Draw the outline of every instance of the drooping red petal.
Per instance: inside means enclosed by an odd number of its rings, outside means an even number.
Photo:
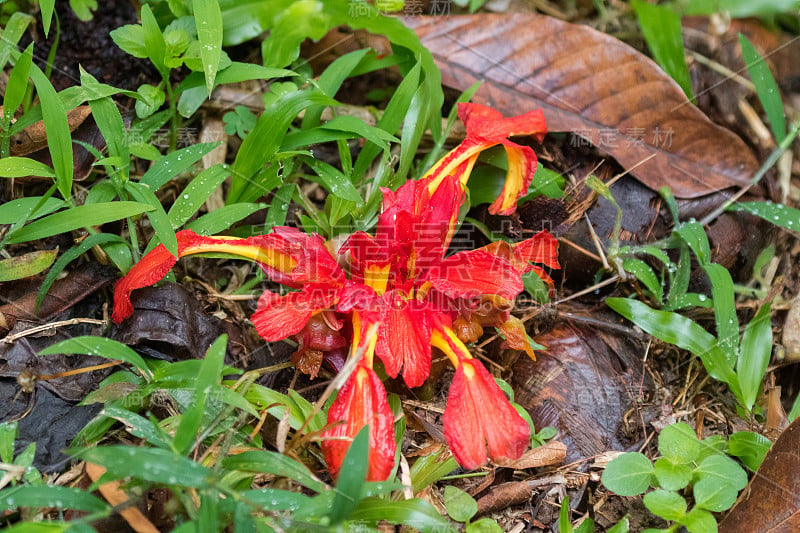
[[[367,481],[385,481],[392,473],[396,448],[394,433],[393,415],[386,398],[386,393],[382,383],[376,373],[371,369],[363,365],[359,365],[339,392],[328,412],[328,424],[344,421],[344,423],[334,426],[323,433],[322,451],[333,478],[337,478],[343,461],[353,439],[364,426],[369,425],[369,467],[367,475]]]
[[[514,244],[514,250],[524,261],[543,264],[548,267],[556,269],[560,268],[558,261],[558,241],[547,231],[543,230],[532,237],[518,243]]]
[[[459,252],[441,261],[428,275],[428,279],[436,289],[453,298],[475,298],[483,294],[492,294],[497,295],[507,300],[512,300],[524,289],[521,277],[521,272],[506,258],[496,254],[491,248],[484,247],[479,249]]]
[[[524,147],[508,141],[502,141],[506,151],[508,160],[508,170],[502,191],[489,208],[489,213],[497,215],[511,215],[516,209],[518,199],[526,194],[535,174],[537,163],[536,155],[530,147]]]
[[[417,387],[423,384],[430,372],[431,356],[430,338],[431,334],[430,307],[426,302],[413,299],[407,300],[400,291],[391,291],[384,295],[376,352],[383,362],[387,373],[390,377],[396,377],[402,366],[404,380],[409,387]]]
[[[326,284],[312,283],[304,286],[301,291],[280,295],[266,290],[259,299],[258,308],[251,318],[257,331],[262,338],[269,342],[273,342],[283,339],[300,332],[312,316],[334,305],[338,297],[338,289]]]
[[[467,137],[465,142],[473,141],[479,141],[496,144],[511,136],[524,135],[534,136],[540,142],[546,132],[546,124],[543,112],[539,109],[513,117],[503,118],[501,113],[489,107],[472,103],[458,103],[458,116],[467,129]]]
[[[269,272],[287,274],[297,265],[297,261],[285,248],[280,238],[273,235],[259,236],[246,239],[239,239],[228,237],[209,237],[201,236],[189,230],[184,230],[176,234],[178,246],[178,257],[205,252],[224,252],[254,260]],[[128,317],[134,311],[129,296],[133,290],[151,285],[162,279],[175,264],[177,260],[161,243],[142,258],[115,286],[113,320],[118,323]]]
[[[530,442],[530,427],[511,405],[494,380],[482,365],[473,359],[462,359],[458,368],[451,386],[443,419],[445,438],[459,464],[468,469],[474,469],[487,462],[487,457],[498,462],[512,461],[518,459],[526,450]]]

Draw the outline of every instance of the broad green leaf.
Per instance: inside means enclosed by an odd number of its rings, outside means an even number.
[[[369,467],[368,457],[369,453],[369,426],[363,426],[353,440],[340,467],[336,488],[336,494],[333,504],[333,508],[329,516],[332,525],[338,524],[348,518],[363,497],[367,472]]]
[[[771,447],[772,443],[769,439],[764,436],[757,433],[746,431],[740,431],[732,434],[729,438],[729,454],[739,458],[750,470],[755,471],[759,468],[764,458]]]
[[[16,280],[36,275],[49,267],[55,260],[58,252],[58,248],[50,250],[41,250],[35,251],[22,255],[0,260],[0,282]]]
[[[161,449],[119,445],[88,448],[76,452],[77,456],[86,461],[100,465],[106,468],[107,472],[103,477],[109,479],[120,479],[129,477],[162,485],[198,488],[210,487],[213,481],[214,475],[210,470],[191,460],[168,450]]]
[[[743,407],[749,411],[752,407],[761,390],[761,385],[771,357],[772,349],[771,304],[765,303],[746,326],[742,339],[741,352],[737,365],[737,373],[741,387]]]
[[[289,208],[290,203],[297,187],[292,183],[280,186],[273,196],[264,223],[264,230],[267,231],[276,226],[280,226],[285,223]]]
[[[738,391],[738,382],[732,367],[728,363],[726,355],[718,346],[715,338],[696,323],[687,318],[672,312],[655,310],[640,302],[631,299],[615,298],[607,298],[606,303],[609,307],[637,325],[646,332],[662,340],[687,350],[701,358],[704,365],[709,374],[716,379],[728,383],[734,391]]]
[[[265,66],[282,67],[290,64],[298,57],[300,44],[306,39],[310,38],[316,41],[323,37],[329,29],[336,25],[322,3],[317,0],[298,0],[294,2],[284,4],[285,8],[276,14],[269,35],[262,43],[262,56]]]
[[[158,161],[154,162],[140,180],[139,183],[149,186],[152,191],[156,191],[170,180],[176,177],[182,172],[188,169],[195,163],[210,152],[220,144],[218,141],[213,143],[203,143],[187,147],[171,152],[163,157]]]
[[[682,520],[681,524],[685,526],[690,533],[717,533],[718,529],[716,520],[711,513],[698,507],[695,507],[690,510]]]
[[[207,351],[204,358],[197,377],[195,388],[194,400],[191,406],[182,416],[173,441],[176,450],[183,455],[192,449],[206,409],[206,403],[210,390],[220,381],[228,339],[227,335],[224,334],[217,338]]]
[[[72,141],[65,107],[52,85],[43,72],[33,63],[30,71],[30,75],[36,88],[39,97],[46,133],[48,147],[51,157],[59,191],[65,199],[70,198],[72,194],[73,166],[73,154]]]
[[[668,490],[657,489],[646,494],[643,499],[644,504],[652,513],[670,521],[676,521],[682,519],[686,513],[687,505],[686,500],[676,492]]]
[[[628,533],[630,526],[630,520],[629,515],[625,515],[619,522],[607,530],[607,533]]]
[[[701,444],[691,426],[684,422],[679,422],[665,427],[658,436],[658,449],[662,456],[675,464],[688,464],[692,462],[700,451]]]
[[[750,76],[755,86],[759,100],[767,115],[777,143],[782,143],[786,136],[786,125],[783,104],[779,89],[766,63],[746,36],[740,33],[739,38],[743,57]],[[797,7],[800,7],[799,1]]]
[[[361,500],[348,518],[355,523],[364,523],[375,525],[384,520],[393,524],[407,525],[418,530],[422,533],[437,533],[451,531],[451,526],[429,502],[418,498],[396,501],[387,500],[375,497],[369,497]]]
[[[103,337],[91,336],[81,336],[62,341],[49,346],[40,352],[39,356],[61,354],[83,354],[103,357],[108,359],[124,361],[136,367],[149,382],[152,378],[153,374],[139,354],[127,346],[117,341]]]
[[[55,173],[50,167],[45,164],[30,158],[13,156],[0,159],[0,177],[7,178],[16,178],[29,176],[50,177],[55,177]]]
[[[258,36],[268,29],[274,15],[282,6],[282,2],[265,2],[261,0],[220,0],[220,7],[222,12],[223,34],[223,46],[237,45]]]
[[[222,462],[223,467],[228,470],[239,470],[247,472],[266,473],[288,478],[316,492],[323,492],[327,490],[327,485],[315,476],[302,464],[280,453],[264,450],[256,450],[254,451],[247,451],[239,454],[226,457]]]
[[[214,235],[228,229],[234,224],[259,210],[267,207],[267,204],[257,203],[238,203],[236,204],[227,205],[200,217],[190,222],[186,225],[186,229],[190,229],[201,235]]]
[[[136,90],[137,97],[135,105],[136,114],[140,119],[148,117],[160,109],[166,99],[166,95],[163,89],[154,85],[143,84]]]
[[[764,202],[744,202],[731,205],[727,210],[734,211],[742,211],[750,213],[759,217],[771,223],[782,227],[789,230],[800,231],[800,210],[778,203],[774,203],[770,201]]]
[[[699,481],[704,479],[713,481],[717,485],[730,485],[736,491],[743,489],[747,483],[747,474],[741,466],[731,458],[721,455],[715,454],[703,459],[694,471],[694,479]]]
[[[127,432],[134,436],[145,439],[149,443],[157,447],[165,449],[171,449],[171,440],[167,434],[160,428],[148,419],[134,412],[112,405],[104,407],[100,414],[115,419],[124,424]]]
[[[129,181],[125,183],[125,190],[129,192],[134,199],[143,204],[149,205],[153,208],[147,212],[147,216],[156,235],[159,240],[173,256],[178,257],[178,249],[177,238],[169,217],[165,211],[159,200],[151,189],[147,185],[137,182]]]
[[[192,0],[193,9],[198,38],[201,48],[200,54],[203,64],[203,70],[205,75],[207,92],[209,97],[215,85],[215,80],[220,60],[223,34],[222,17],[218,0]]]
[[[464,491],[452,485],[446,485],[444,492],[444,502],[448,515],[454,520],[458,522],[466,522],[473,518],[478,511],[477,503],[474,498]]]
[[[654,462],[654,473],[660,487],[669,491],[681,490],[687,486],[691,480],[692,476],[692,469],[685,464],[675,463],[665,457],[661,457]]]
[[[471,522],[465,526],[465,533],[503,533],[503,530],[496,521],[490,518],[481,518],[481,519]]]
[[[17,231],[7,239],[9,243],[15,243],[26,242],[39,239],[89,226],[96,226],[140,214],[152,209],[149,205],[137,202],[110,202],[104,203],[74,207],[45,217],[31,223]]]
[[[76,488],[53,485],[39,485],[35,486],[22,485],[0,491],[0,511],[9,511],[20,507],[33,508],[49,508],[68,509],[93,512],[104,512],[107,508],[107,504],[90,493]]]
[[[230,175],[230,171],[226,165],[215,165],[202,172],[189,183],[178,196],[168,214],[173,229],[178,229],[197,212],[211,195],[224,181]]]
[[[640,453],[624,453],[609,462],[602,476],[602,482],[605,487],[621,496],[634,496],[644,493],[650,485],[653,474],[653,466],[649,459]]]
[[[729,271],[721,265],[709,262],[702,267],[711,282],[713,307],[715,315],[718,345],[727,354],[727,361],[730,366],[735,367],[739,352],[739,323],[736,311],[734,288],[732,279]]]
[[[736,500],[737,496],[737,490],[730,485],[724,483],[720,483],[714,479],[704,478],[693,484],[693,494],[696,507],[702,508],[714,512],[721,512],[730,508]]]
[[[18,422],[4,422],[0,424],[0,461],[11,464],[14,458],[14,445],[16,438],[18,427]]]
[[[692,86],[687,65],[685,60],[680,17],[670,7],[651,4],[643,0],[634,0],[632,4],[635,10],[642,33],[656,61],[681,87],[688,98],[692,98]]]

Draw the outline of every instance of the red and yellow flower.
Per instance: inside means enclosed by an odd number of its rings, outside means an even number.
[[[368,424],[370,447],[368,480],[385,480],[393,471],[396,446],[393,433],[393,418],[382,383],[373,370],[374,356],[378,356],[390,377],[401,375],[409,387],[421,386],[430,373],[432,345],[447,354],[456,371],[444,417],[444,435],[459,463],[472,469],[490,460],[503,461],[517,459],[529,445],[530,427],[513,408],[484,367],[472,357],[464,342],[474,341],[484,326],[498,326],[510,346],[531,352],[523,324],[509,314],[515,298],[523,289],[521,275],[532,270],[552,286],[552,281],[538,264],[557,269],[556,240],[545,231],[516,244],[500,242],[446,256],[465,194],[464,183],[481,149],[502,142],[509,154],[509,177],[502,195],[491,207],[497,212],[513,211],[517,198],[526,191],[536,164],[534,153],[505,139],[509,134],[544,134],[544,121],[536,112],[505,120],[497,112],[481,106],[462,104],[458,112],[467,125],[467,139],[438,163],[422,179],[405,183],[396,192],[386,189],[375,235],[359,232],[351,235],[334,257],[321,237],[281,226],[269,234],[245,239],[199,236],[190,231],[178,232],[178,257],[208,251],[233,253],[256,261],[272,280],[297,290],[283,295],[267,291],[260,299],[252,319],[258,333],[268,342],[296,336],[302,350],[321,352],[343,349],[349,332],[350,353],[363,355],[329,410],[322,448],[332,475],[336,476],[353,437]],[[160,244],[131,269],[115,288],[114,320],[120,322],[132,313],[130,292],[160,280],[178,260]]]

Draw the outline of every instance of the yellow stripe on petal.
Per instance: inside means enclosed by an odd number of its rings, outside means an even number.
[[[470,174],[480,152],[492,146],[488,144],[474,144],[466,147],[463,143],[452,150],[435,164],[420,180],[431,178],[431,180],[428,184],[428,191],[432,196],[444,178],[455,173],[459,166],[466,163],[464,170],[459,178],[462,184],[466,184]]]
[[[364,275],[364,280],[365,284],[372,288],[379,295],[384,294],[387,288],[391,265],[392,264],[387,264],[383,265],[379,264],[370,264],[365,268]]]
[[[517,201],[521,194],[524,194],[529,183],[528,176],[528,166],[525,154],[522,150],[511,146],[505,146],[506,153],[508,158],[508,171],[504,185],[501,194],[490,206],[489,211],[492,214],[509,215],[515,210]]]
[[[465,344],[460,340],[455,332],[450,327],[441,327],[443,328],[433,330],[431,336],[431,345],[437,348],[447,355],[454,367],[459,368],[461,359],[472,359],[472,356]]]
[[[218,243],[205,242],[189,245],[182,251],[181,256],[202,253],[225,253],[250,259],[264,264],[274,269],[287,274],[291,272],[297,264],[296,260],[288,255],[277,250],[251,244],[240,244],[233,242],[234,238],[227,237]],[[208,237],[204,240],[208,241]]]

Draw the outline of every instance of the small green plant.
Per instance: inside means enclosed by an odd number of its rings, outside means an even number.
[[[741,457],[749,467],[757,467],[771,445],[768,440],[754,433],[742,432],[733,434],[727,443],[722,436],[714,435],[700,441],[688,424],[681,422],[664,428],[658,438],[659,457],[653,462],[641,453],[623,453],[608,463],[602,477],[602,482],[605,487],[621,496],[636,496],[646,493],[643,500],[646,507],[654,514],[671,523],[667,529],[646,531],[674,532],[684,527],[691,533],[708,533],[717,531],[717,523],[712,513],[725,511],[735,503],[738,493],[747,485],[747,474],[739,464],[728,456],[744,453],[748,458]],[[687,499],[690,494],[693,504],[690,509]]]
[[[472,521],[478,510],[477,503],[474,498],[464,491],[454,486],[448,485],[444,491],[444,501],[447,513],[456,522],[464,523],[464,533],[500,533],[502,530],[495,520],[488,518],[482,518],[476,521]]]

